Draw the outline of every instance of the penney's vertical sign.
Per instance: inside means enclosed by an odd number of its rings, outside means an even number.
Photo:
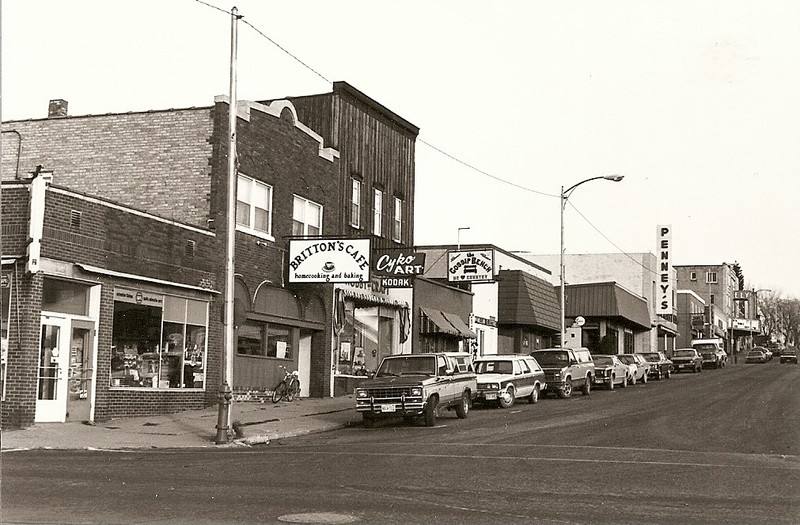
[[[672,248],[672,238],[671,225],[659,225],[657,228],[657,260],[658,268],[657,301],[656,312],[659,314],[673,314],[673,294],[671,277],[672,273],[672,260],[671,256]]]

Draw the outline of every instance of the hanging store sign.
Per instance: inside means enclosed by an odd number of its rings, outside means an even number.
[[[289,250],[288,279],[290,283],[348,283],[369,281],[370,271],[370,239],[292,239],[289,243]]]
[[[424,274],[425,257],[425,253],[407,253],[393,251],[386,253],[378,253],[373,264],[373,274],[380,277],[382,286],[388,288],[408,288],[413,287],[413,276]]]
[[[493,280],[494,256],[494,251],[490,249],[484,250],[452,251],[448,253],[448,281],[453,282],[488,282]]]
[[[671,253],[672,240],[671,225],[659,225],[657,228],[657,250],[658,280],[657,291],[656,310],[658,314],[673,314],[673,293]]]

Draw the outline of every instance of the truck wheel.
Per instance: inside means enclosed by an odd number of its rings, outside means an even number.
[[[536,384],[532,392],[529,397],[529,401],[531,404],[535,404],[538,402],[540,393],[540,388],[538,384]]]
[[[592,380],[591,376],[587,376],[583,385],[581,389],[583,395],[589,395],[591,392],[591,388]]]
[[[509,386],[505,393],[501,393],[498,400],[500,407],[505,408],[509,408],[514,405],[515,399],[515,391],[513,386]]]
[[[463,419],[467,417],[469,412],[470,404],[470,393],[466,390],[462,395],[461,401],[459,403],[455,408],[456,414],[459,419]]]
[[[424,412],[424,418],[426,426],[431,427],[435,425],[437,413],[438,405],[438,398],[435,396],[431,396],[428,400]]]
[[[571,378],[567,378],[564,383],[562,387],[558,391],[558,397],[563,399],[568,398],[572,395],[572,387]]]
[[[373,428],[375,424],[375,419],[373,414],[371,413],[364,412],[362,414],[364,427],[367,428]]]

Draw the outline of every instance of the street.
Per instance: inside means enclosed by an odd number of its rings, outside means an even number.
[[[475,407],[464,421],[447,411],[433,428],[387,420],[368,430],[357,424],[345,430],[301,437],[250,448],[207,450],[71,451],[37,450],[2,454],[2,523],[157,523],[161,524],[262,523],[562,523],[786,524],[800,522],[800,367],[776,362],[747,365],[740,363],[696,374],[673,374],[672,378],[608,391],[598,390],[564,400],[548,395],[534,405],[521,401],[509,409]]]

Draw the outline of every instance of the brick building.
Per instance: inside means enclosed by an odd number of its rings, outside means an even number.
[[[219,96],[212,107],[87,116],[67,116],[65,101],[53,101],[48,118],[2,123],[3,239],[3,422],[24,427],[37,420],[101,420],[120,416],[164,413],[216,403],[222,368],[222,299],[226,237],[228,100]],[[237,109],[237,192],[234,389],[240,399],[271,389],[282,375],[281,366],[300,371],[304,395],[333,395],[332,361],[339,344],[331,326],[336,291],[333,284],[289,284],[286,280],[287,247],[291,238],[351,235],[341,224],[353,205],[341,195],[351,192],[352,171],[341,170],[339,152],[321,135],[303,123],[293,102],[283,100],[266,103],[239,101]],[[379,170],[361,176],[365,191],[378,196],[377,188],[401,203],[385,207],[398,213],[371,212],[385,226],[370,233],[388,246],[409,242],[413,233],[413,144],[418,128],[396,128],[401,119],[360,93],[352,113],[369,129],[411,138],[373,144],[348,142],[347,154],[368,166],[390,166],[390,173]],[[406,302],[350,291],[351,302],[388,310],[397,325]],[[34,270],[27,240],[36,226],[40,231],[41,258]],[[39,401],[65,400],[67,390],[79,400],[56,408],[39,406]],[[393,327],[387,351],[395,351],[400,329]],[[333,100],[335,93],[303,98],[306,102]],[[51,352],[65,341],[69,331],[73,349]],[[335,135],[341,138],[350,129],[344,121]],[[342,82],[337,89],[359,93]]]

